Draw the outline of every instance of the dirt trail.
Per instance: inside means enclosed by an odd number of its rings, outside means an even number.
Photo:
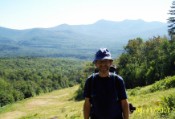
[[[52,108],[52,109],[56,108],[55,110],[59,109],[57,108],[61,108],[65,105],[62,104],[69,103],[70,103],[70,98],[71,98],[73,93],[77,88],[78,87],[73,87],[71,88],[64,89],[62,90],[54,91],[50,93],[41,95],[42,96],[38,96],[28,99],[25,100],[15,104],[12,104],[12,108],[11,109],[12,111],[1,114],[0,115],[0,119],[19,119],[19,118],[27,116],[31,114],[31,115],[35,114],[46,113],[46,114],[50,112],[45,112],[46,109],[48,109],[48,110]]]

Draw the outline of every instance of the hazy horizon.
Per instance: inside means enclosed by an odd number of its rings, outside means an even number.
[[[156,21],[167,23],[168,13],[173,0],[131,0],[133,1],[127,0],[90,0],[86,1],[80,0],[49,0],[51,1],[45,0],[7,0],[0,0],[0,26],[13,29],[18,29],[43,28],[47,28],[52,27],[63,24],[75,25],[84,24],[90,24],[94,23],[99,20],[103,19],[111,21],[122,21],[126,19],[133,20],[141,19],[147,22]]]

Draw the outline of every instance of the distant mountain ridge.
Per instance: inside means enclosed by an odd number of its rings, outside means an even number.
[[[10,29],[6,28],[0,27],[0,57],[23,56],[28,56],[61,57],[74,57],[84,59],[90,59],[93,57],[93,53],[100,47],[105,47],[109,48],[114,55],[114,57],[118,56],[123,50],[123,46],[127,44],[128,40],[133,38],[140,37],[146,40],[155,36],[160,36],[167,35],[167,24],[159,22],[146,22],[142,20],[134,20],[114,21],[100,20],[92,24],[84,25],[74,25],[62,24],[55,27],[47,28],[37,28],[21,30]]]

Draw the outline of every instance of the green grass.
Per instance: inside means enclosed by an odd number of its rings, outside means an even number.
[[[0,119],[48,119],[56,117],[59,119],[71,119],[82,118],[82,107],[83,101],[77,102],[72,99],[73,96],[75,91],[78,89],[78,86],[74,86],[74,87],[63,89],[62,90],[54,91],[50,93],[28,99],[9,105],[6,106],[0,109]]]
[[[137,107],[136,111],[132,114],[130,115],[131,119],[164,119],[164,117],[159,114],[159,113],[164,112],[170,111],[167,109],[169,108],[165,108],[161,107],[161,104],[162,98],[175,93],[175,89],[168,89],[168,90],[153,92],[155,93],[149,93],[145,94],[145,93],[132,96],[129,96],[129,102],[133,103],[135,107],[136,106]],[[141,89],[141,91],[146,89],[142,88],[144,89]],[[167,119],[167,117],[165,118],[166,119]],[[146,88],[148,87],[144,87]]]
[[[82,109],[83,105],[83,101],[75,101],[72,99],[75,93],[75,92],[78,88],[78,86],[74,86],[74,87],[58,90],[56,91],[31,98],[12,104],[8,105],[4,107],[0,108],[0,119],[54,119],[52,118],[59,119],[82,119],[83,117],[83,113]],[[162,98],[175,93],[175,88],[168,89],[152,92],[149,91],[150,89],[154,84],[149,86],[144,87],[140,87],[130,90],[127,91],[129,99],[128,99],[133,105],[137,107],[137,110],[132,114],[130,114],[130,119],[166,119],[169,117],[164,117],[163,115],[159,115],[161,111],[169,111],[165,108],[162,108],[161,105]],[[173,115],[173,113],[170,114]]]

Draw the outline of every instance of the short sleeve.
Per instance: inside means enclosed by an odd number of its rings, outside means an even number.
[[[91,90],[90,92],[91,89],[90,82],[91,77],[87,78],[86,82],[85,82],[83,96],[85,98],[90,98],[91,92],[90,94]]]
[[[125,86],[123,78],[119,76],[117,76],[118,81],[116,82],[120,84],[117,84],[118,88],[118,96],[120,100],[127,99],[127,95]]]

